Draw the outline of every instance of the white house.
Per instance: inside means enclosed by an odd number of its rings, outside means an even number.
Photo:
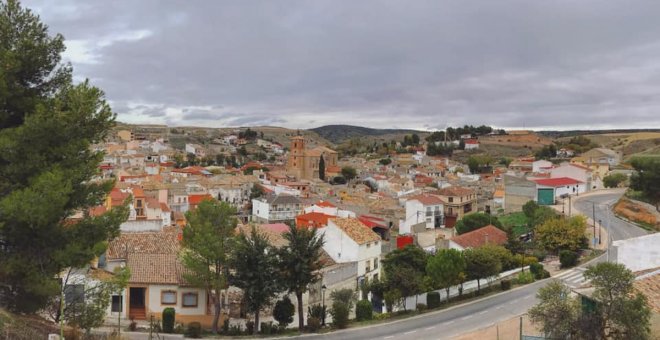
[[[204,150],[203,147],[197,144],[188,143],[186,144],[185,145],[185,149],[186,153],[191,153],[198,157],[205,157],[206,155]]]
[[[366,278],[371,282],[378,276],[380,266],[381,246],[381,237],[356,218],[337,218],[328,220],[328,227],[319,229],[319,232],[324,235],[325,242],[323,247],[327,254],[337,263],[357,262],[357,270],[358,282]]]
[[[550,169],[551,178],[557,178],[566,177],[574,179],[583,183],[585,191],[590,191],[593,185],[593,181],[592,170],[586,167],[581,165],[564,162],[558,166]]]
[[[430,229],[444,227],[444,207],[444,203],[438,196],[421,194],[410,198],[405,202],[406,213],[405,218],[400,221],[399,226],[399,234],[410,234],[412,231],[412,226],[421,223],[425,223],[425,228]]]
[[[535,179],[531,180],[536,183],[537,194],[536,201],[542,205],[553,205],[556,199],[564,195],[578,195],[587,191],[584,183],[575,179],[566,177],[561,177],[559,178]]]
[[[280,221],[294,220],[296,216],[300,214],[302,210],[302,206],[301,202],[297,197],[289,195],[267,195],[269,196],[257,198],[252,200],[252,216],[255,221],[270,223]]]
[[[552,162],[545,160],[537,160],[532,163],[532,172],[535,173],[546,173],[552,170],[553,164]]]
[[[467,139],[464,141],[465,149],[466,150],[472,150],[477,149],[479,148],[479,144],[478,140],[474,139]]]
[[[321,200],[310,206],[304,208],[304,213],[308,213],[315,212],[322,213],[326,215],[341,217],[341,218],[356,217],[355,212],[347,210],[340,209],[330,202]]]

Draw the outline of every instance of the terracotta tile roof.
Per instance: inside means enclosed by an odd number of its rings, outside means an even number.
[[[570,166],[573,166],[584,170],[588,172],[592,172],[593,171],[589,168],[585,166],[579,164],[573,163],[569,163]]]
[[[437,196],[425,194],[419,194],[421,195],[417,195],[410,198],[412,200],[416,200],[420,202],[424,205],[437,205],[444,204],[443,200]]]
[[[492,225],[488,225],[478,229],[452,238],[451,240],[465,249],[470,248],[477,248],[487,244],[504,245],[507,241],[507,234],[503,231]]]
[[[148,208],[153,209],[157,209],[161,207],[161,205],[158,199],[151,197],[147,197],[146,200],[146,204]]]
[[[113,207],[117,206],[121,206],[130,195],[131,194],[123,192],[118,188],[113,188],[110,193],[111,205]]]
[[[185,285],[186,283],[183,277],[185,269],[180,262],[177,254],[129,254],[127,261],[127,266],[130,270],[131,276],[128,283],[139,284],[168,284]]]
[[[201,203],[202,201],[207,200],[212,200],[213,198],[211,195],[207,194],[192,194],[194,195],[189,195],[188,200],[189,204],[193,205],[197,205]]]
[[[161,211],[166,212],[170,212],[171,210],[167,204],[168,203],[161,203],[163,202],[160,203]]]
[[[329,219],[333,218],[334,216],[318,212],[311,212],[296,216],[295,221],[296,219],[296,227],[313,227],[317,228],[324,227],[327,225]]]
[[[437,190],[437,194],[444,196],[465,196],[476,193],[471,189],[458,186],[452,186],[450,187],[444,188]]]
[[[158,253],[175,254],[179,252],[180,246],[178,241],[176,232],[129,232],[121,234],[109,243],[106,255],[109,260],[118,259],[124,259],[127,254],[154,254]]]
[[[379,235],[374,232],[357,218],[335,218],[330,220],[339,228],[343,231],[353,240],[360,245],[364,244],[369,242],[380,241]]]
[[[288,230],[288,226],[283,225],[287,227],[285,231],[279,224],[266,224],[262,225],[256,224],[255,227],[257,231],[265,235],[272,246],[279,248],[283,247],[288,245],[288,241],[282,236]],[[248,224],[239,224],[237,227],[237,233],[243,233],[250,236],[252,225]]]
[[[328,201],[321,200],[317,202],[314,204],[320,207],[325,207],[336,208],[336,206]]]
[[[558,177],[560,178],[538,179],[532,180],[535,182],[540,185],[547,186],[555,187],[569,185],[581,184],[582,182],[572,178],[566,177]]]
[[[660,313],[660,272],[658,272],[659,268],[655,268],[651,270],[644,271],[644,273],[636,273],[639,279],[634,282],[634,287],[648,298],[649,305],[655,313]]]

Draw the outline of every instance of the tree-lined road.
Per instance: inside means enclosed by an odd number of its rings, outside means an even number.
[[[366,327],[344,330],[322,335],[307,335],[302,337],[309,337],[327,339],[412,339],[418,340],[427,339],[449,339],[454,336],[480,329],[524,313],[536,303],[536,292],[546,284],[547,280],[542,280],[515,290],[502,293],[467,304],[398,321]],[[574,206],[584,215],[592,216],[592,202],[596,209],[596,220],[600,219],[608,229],[612,240],[625,239],[645,235],[646,231],[632,224],[617,218],[612,214],[607,218],[608,206],[619,200],[622,192],[613,193],[609,192],[601,194],[594,194],[576,199]],[[562,278],[572,281],[579,281],[579,277],[574,273],[583,272],[582,266],[561,274]],[[604,261],[606,256],[602,256],[595,261]]]

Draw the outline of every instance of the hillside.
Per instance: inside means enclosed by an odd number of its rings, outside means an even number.
[[[338,144],[352,138],[367,137],[369,136],[374,137],[384,137],[382,136],[395,137],[401,136],[408,134],[416,133],[421,136],[427,134],[426,132],[407,129],[376,129],[364,127],[348,125],[327,125],[307,130],[317,133],[320,136],[334,143]]]

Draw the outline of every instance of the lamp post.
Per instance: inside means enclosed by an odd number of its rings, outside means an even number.
[[[598,220],[599,230],[599,234],[598,238],[599,240],[599,244],[603,243],[602,242],[602,223],[601,219]]]
[[[322,285],[321,289],[322,291],[322,311],[323,309],[322,316],[322,326],[325,326],[326,313],[325,300],[325,292],[327,288],[326,285]]]

